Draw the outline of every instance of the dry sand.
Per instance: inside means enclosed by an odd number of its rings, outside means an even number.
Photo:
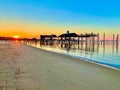
[[[13,43],[9,44],[3,44],[5,45],[0,44],[0,90],[120,90],[120,72],[119,70],[115,70],[105,67],[88,62],[72,58],[72,57],[46,51],[22,44],[16,43]]]

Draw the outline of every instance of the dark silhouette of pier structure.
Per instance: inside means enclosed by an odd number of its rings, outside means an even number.
[[[97,34],[92,33],[88,34],[89,33],[82,34],[70,33],[68,30],[67,32],[58,36],[54,35],[55,34],[49,35],[40,35],[40,44],[43,45],[53,45],[55,41],[59,44],[60,44],[61,48],[73,49],[72,46],[76,47],[74,46],[77,45],[78,46],[77,49],[81,49],[84,50],[82,49],[90,51],[94,51],[96,41],[98,45],[97,45],[99,48],[99,33]],[[85,48],[83,48],[84,46],[85,44]]]
[[[84,33],[78,34],[74,33],[70,33],[69,30],[67,32],[62,34],[58,36],[54,34],[48,35],[40,35],[40,39],[35,38],[29,39],[31,38],[18,38],[17,41],[28,44],[32,44],[33,45],[34,43],[35,47],[38,43],[38,41],[41,47],[43,45],[54,46],[56,45],[62,48],[71,49],[86,50],[84,51],[92,52],[97,51],[98,53],[99,49],[100,44],[101,45],[103,46],[103,52],[104,50],[103,54],[104,52],[105,54],[106,44],[110,44],[110,43],[112,44],[113,54],[115,49],[117,54],[118,53],[119,43],[120,42],[119,39],[119,34],[115,35],[114,33],[111,40],[107,40],[106,38],[106,34],[104,32],[102,36],[103,36],[101,39],[99,33],[95,34],[93,32],[89,33],[82,34]],[[11,37],[0,37],[0,41],[16,41],[16,39]]]
[[[78,37],[78,49],[82,49],[83,49],[83,45],[85,45],[85,48],[84,49],[88,51],[94,51],[95,47],[95,43],[97,43],[97,49],[99,46],[99,32],[98,34],[90,33],[86,33],[84,34],[80,34]],[[81,45],[81,48],[80,47]]]
[[[62,34],[60,36],[58,36],[59,37],[58,39],[60,43],[62,48],[63,47],[63,45],[66,45],[64,47],[70,49],[73,43],[75,43],[76,40],[76,37],[78,37],[78,35],[76,33],[71,33],[68,30],[67,33],[64,34]],[[60,39],[59,39],[60,38]]]
[[[53,34],[49,35],[40,35],[40,45],[53,45],[53,44],[55,40],[54,38],[58,37],[57,36]]]

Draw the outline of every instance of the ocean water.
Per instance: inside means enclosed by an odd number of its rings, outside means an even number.
[[[111,67],[118,69],[120,69],[120,47],[119,43],[117,46],[115,42],[114,45],[112,41],[108,41],[110,42],[106,42],[105,45],[100,43],[99,44],[95,43],[94,50],[93,49],[91,45],[88,45],[86,49],[86,46],[84,42],[83,45],[83,46],[76,44],[75,43],[71,45],[71,48],[67,48],[65,44],[62,45],[62,48],[61,45],[62,44],[57,43],[52,44],[54,45],[40,45],[40,42],[35,43],[37,44],[34,43],[28,44],[38,48],[44,49],[50,51],[59,53],[72,56],[73,57],[79,58],[80,59],[94,62],[100,64]]]

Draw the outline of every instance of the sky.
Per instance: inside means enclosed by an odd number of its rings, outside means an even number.
[[[90,32],[98,33],[98,32],[102,34],[102,33],[113,34],[119,34],[120,32],[120,6],[120,1],[118,0],[0,0],[0,36],[11,36],[18,35],[21,37],[39,37],[39,35],[44,34],[54,34],[58,35],[62,33],[64,33],[68,30],[70,30],[70,32],[76,32],[77,34],[86,33],[92,33]]]

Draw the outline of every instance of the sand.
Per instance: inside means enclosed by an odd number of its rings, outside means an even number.
[[[109,68],[85,61],[84,61],[67,56],[39,49],[23,44],[17,43],[12,43],[10,44],[3,44],[5,45],[0,44],[0,89],[3,90],[120,90],[120,71]]]

